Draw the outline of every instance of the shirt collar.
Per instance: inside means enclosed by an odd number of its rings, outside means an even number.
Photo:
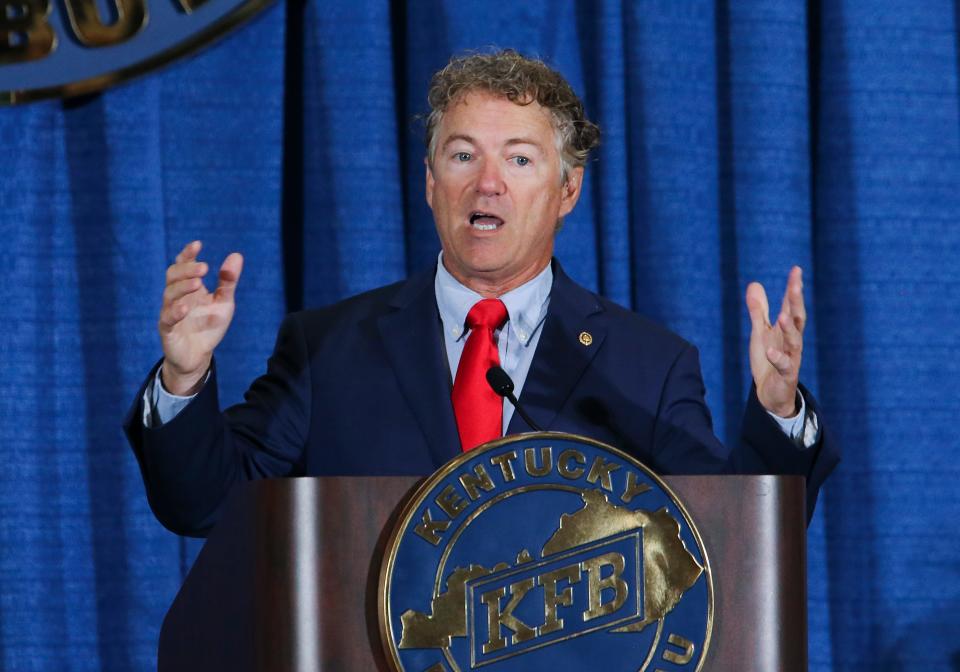
[[[506,306],[509,317],[508,327],[523,345],[527,346],[536,329],[545,318],[553,281],[552,265],[548,263],[544,270],[522,285],[498,297]],[[438,255],[437,271],[435,281],[435,291],[438,308],[445,333],[459,341],[466,333],[465,322],[467,314],[474,304],[484,297],[462,284],[450,274],[444,266],[442,252]]]

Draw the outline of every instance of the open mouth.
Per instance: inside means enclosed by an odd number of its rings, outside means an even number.
[[[481,231],[493,231],[503,225],[504,221],[496,215],[481,211],[473,211],[469,218],[470,225],[475,229]]]

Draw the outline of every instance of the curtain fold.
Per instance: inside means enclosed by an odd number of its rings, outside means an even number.
[[[960,105],[957,6],[947,0],[764,2],[645,0],[488,2],[345,0],[275,5],[247,26],[188,61],[113,90],[68,102],[45,102],[0,111],[0,298],[0,584],[0,670],[153,670],[160,622],[200,545],[172,536],[153,519],[120,425],[145,374],[161,354],[155,328],[166,267],[184,243],[200,238],[212,270],[234,249],[246,256],[234,324],[217,354],[222,400],[233,403],[264,366],[285,311],[319,306],[395,280],[435,262],[439,246],[424,196],[423,125],[429,76],[454,54],[498,45],[542,57],[566,76],[604,132],[578,205],[557,236],[557,256],[575,280],[670,327],[698,345],[718,436],[734,441],[750,377],[746,349],[750,328],[742,298],[748,281],[761,280],[776,311],[790,266],[802,265],[809,311],[802,378],[822,402],[825,424],[842,442],[845,460],[824,488],[809,534],[810,661],[812,670],[960,670],[960,554],[957,440],[960,315]]]

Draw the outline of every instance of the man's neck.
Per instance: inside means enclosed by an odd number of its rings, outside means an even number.
[[[521,286],[540,275],[550,263],[550,257],[543,264],[524,270],[509,278],[495,277],[493,274],[488,278],[481,275],[466,277],[453,269],[447,264],[441,252],[440,262],[449,275],[462,285],[475,292],[485,298],[497,298]]]

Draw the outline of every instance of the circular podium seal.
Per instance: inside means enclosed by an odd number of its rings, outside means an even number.
[[[404,508],[386,546],[379,584],[379,620],[387,660],[395,670],[406,672],[462,672],[481,668],[490,672],[602,670],[610,672],[699,671],[703,666],[713,626],[713,588],[708,558],[697,529],[677,496],[649,469],[622,451],[592,440],[568,434],[534,433],[517,435],[491,442],[451,460],[421,485]]]

